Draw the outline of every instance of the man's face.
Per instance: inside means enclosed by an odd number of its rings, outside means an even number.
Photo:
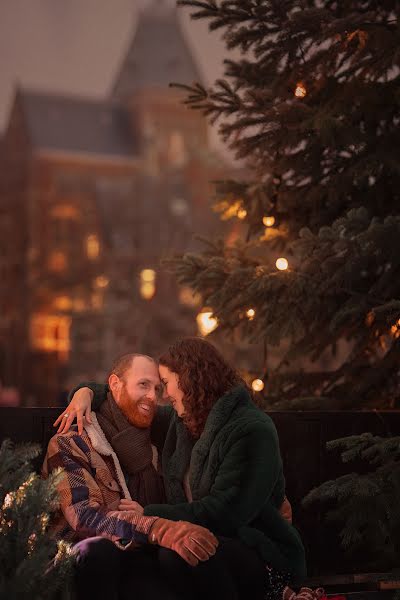
[[[109,382],[115,401],[131,424],[140,428],[146,428],[150,426],[155,413],[157,401],[161,392],[161,385],[157,365],[147,358],[139,356],[134,358],[129,369],[126,370],[122,378],[112,375]]]

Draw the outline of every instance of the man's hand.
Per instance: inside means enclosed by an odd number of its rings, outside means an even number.
[[[156,543],[160,546],[174,550],[177,553],[191,566],[196,566],[201,561],[205,561],[215,554],[218,543],[217,538],[207,529],[198,525],[183,521],[176,522],[161,518],[154,522],[149,536],[151,543]]]
[[[57,433],[67,433],[76,417],[79,431],[80,436],[83,432],[83,419],[85,418],[88,423],[92,423],[90,415],[91,411],[91,404],[93,396],[93,391],[86,387],[78,389],[67,407],[56,420],[53,425],[55,427],[59,425]]]
[[[143,515],[144,511],[144,508],[138,503],[132,500],[123,499],[122,498],[118,507],[118,510],[123,511],[134,511],[142,515]]]

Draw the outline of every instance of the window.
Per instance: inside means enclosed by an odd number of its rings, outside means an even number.
[[[65,316],[37,314],[32,317],[30,324],[30,341],[32,348],[47,352],[54,352],[58,353],[60,358],[66,360],[70,349],[70,329],[71,321],[70,317]]]
[[[143,269],[140,274],[140,294],[144,299],[149,300],[154,296],[156,289],[155,284],[156,276],[156,272],[152,269]]]
[[[100,251],[100,243],[98,238],[96,234],[92,234],[87,236],[86,241],[86,252],[89,259],[94,260],[99,257]]]

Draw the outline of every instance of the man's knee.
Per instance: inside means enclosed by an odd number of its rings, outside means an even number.
[[[114,569],[116,564],[119,560],[119,554],[121,551],[116,547],[114,543],[109,540],[102,537],[91,537],[77,543],[74,548],[78,567],[93,568],[97,571],[109,571]]]

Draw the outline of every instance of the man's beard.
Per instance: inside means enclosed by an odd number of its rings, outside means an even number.
[[[124,384],[121,391],[119,404],[128,421],[134,426],[140,428],[145,428],[150,427],[155,413],[155,405],[147,400],[145,396],[143,396],[136,400],[132,400],[128,393]],[[137,407],[141,403],[146,404],[149,408],[148,412],[144,413]]]

